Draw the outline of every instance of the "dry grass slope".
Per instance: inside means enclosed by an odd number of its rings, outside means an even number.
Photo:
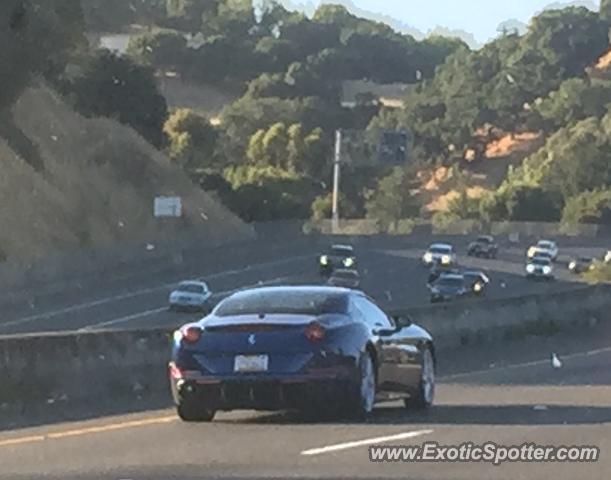
[[[198,188],[160,152],[155,149],[131,129],[109,119],[87,119],[75,113],[53,92],[43,87],[27,90],[13,108],[14,123],[39,149],[45,168],[40,173],[34,170],[0,138],[0,249],[9,260],[30,261],[58,250],[109,246],[119,243],[132,243],[171,238],[179,233],[194,229],[205,234],[213,245],[228,239],[239,240],[250,238],[251,229],[214,199]],[[155,220],[151,211],[155,195],[177,195],[182,197],[185,217],[175,222]]]

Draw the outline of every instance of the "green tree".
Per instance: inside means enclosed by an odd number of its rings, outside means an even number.
[[[213,167],[216,163],[215,152],[217,133],[206,118],[189,109],[178,109],[171,114],[165,123],[163,129],[169,141],[169,153],[171,158],[179,162],[187,169]]]
[[[586,191],[572,197],[567,200],[562,213],[562,223],[566,225],[575,225],[592,223],[593,224],[602,224],[611,225],[611,189],[602,190]]]
[[[89,31],[98,32],[115,32],[130,24],[134,23],[136,19],[134,2],[123,0],[82,0],[82,5],[87,26]]]
[[[419,214],[420,206],[410,191],[412,186],[404,169],[397,167],[388,175],[379,180],[378,184],[375,190],[369,193],[366,203],[367,218],[372,218],[377,220],[386,227],[396,225],[399,220],[413,218]]]
[[[172,31],[160,31],[158,32],[142,34],[131,38],[128,46],[127,53],[132,59],[141,64],[163,68],[174,67],[181,65],[186,61],[187,51],[186,52],[187,42],[184,36],[178,32]]]
[[[509,216],[509,220],[516,221],[530,221],[534,222],[543,221],[559,221],[562,207],[562,197],[552,192],[547,191],[540,187],[532,187],[522,186],[513,190],[507,201],[507,209]]]
[[[587,81],[580,78],[572,78],[562,83],[558,90],[552,92],[536,106],[536,110],[544,120],[550,130],[556,130],[564,126],[589,117],[601,117],[607,112],[607,108],[611,102],[611,82],[605,81]]]
[[[82,68],[82,74],[68,87],[75,97],[77,108],[86,115],[111,117],[131,126],[145,138],[157,146],[161,145],[163,138],[163,126],[167,116],[167,107],[164,97],[160,94],[152,71],[126,58],[119,57],[107,51],[99,51],[86,60]]]
[[[287,149],[288,139],[286,126],[283,122],[279,122],[272,125],[266,132],[262,139],[262,144],[266,163],[276,167],[287,168]]]
[[[222,0],[167,0],[166,9],[167,15],[172,20],[170,24],[185,31],[196,32],[201,30],[205,18],[208,23],[214,17]]]
[[[0,4],[0,80],[0,109],[9,106],[29,83],[30,79],[33,75],[43,75],[52,80],[62,73],[66,64],[73,53],[77,50],[85,48],[86,41],[82,11],[78,0],[58,0],[51,2],[44,0],[3,0]]]
[[[266,134],[266,129],[260,129],[253,134],[250,139],[246,154],[247,158],[254,164],[268,164],[269,162],[268,158],[266,157],[266,153],[264,145],[263,140]]]
[[[600,15],[602,19],[610,23],[611,19],[611,0],[601,0],[600,5]]]
[[[311,219],[317,221],[330,219],[332,214],[333,200],[333,193],[325,193],[316,197],[311,207]],[[355,218],[357,215],[357,210],[355,206],[345,195],[340,193],[338,200],[340,214],[342,218]]]

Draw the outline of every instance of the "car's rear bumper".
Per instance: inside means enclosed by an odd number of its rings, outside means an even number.
[[[228,410],[243,409],[266,410],[303,409],[319,406],[322,408],[349,396],[354,390],[358,378],[356,371],[296,375],[244,376],[235,375],[207,377],[170,378],[175,405],[185,400],[200,403],[203,407],[215,410]]]
[[[550,280],[554,278],[554,274],[547,274],[531,273],[527,273],[526,276],[527,278],[535,280]]]

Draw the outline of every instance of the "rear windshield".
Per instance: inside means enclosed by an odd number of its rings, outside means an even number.
[[[482,243],[491,243],[492,239],[488,237],[478,237],[477,240],[477,242]]]
[[[338,248],[336,247],[331,249],[331,251],[332,255],[336,256],[347,257],[351,257],[354,253],[355,252],[351,249],[345,248]]]
[[[451,252],[451,248],[449,247],[432,247],[428,250],[432,253],[439,254],[447,254]]]
[[[354,279],[358,278],[358,274],[355,272],[337,272],[333,273],[332,278],[347,279]]]
[[[215,315],[222,317],[230,316],[264,314],[299,314],[308,315],[343,314],[347,312],[347,298],[345,294],[341,294],[329,292],[295,291],[279,290],[262,292],[244,292],[224,300],[217,308]]]
[[[195,284],[183,284],[179,286],[178,291],[182,292],[193,293],[201,293],[205,292],[203,286]]]
[[[444,287],[461,287],[463,284],[463,279],[457,278],[443,278],[443,277],[437,281],[436,285]]]
[[[553,248],[553,244],[549,242],[543,241],[541,242],[539,242],[538,245],[541,248],[547,249],[551,249]]]

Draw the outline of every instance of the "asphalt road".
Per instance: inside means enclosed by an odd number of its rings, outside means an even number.
[[[194,264],[185,266],[183,275],[157,275],[126,283],[118,281],[39,298],[33,297],[31,301],[4,308],[0,324],[0,335],[58,331],[163,327],[174,327],[197,319],[199,314],[177,314],[166,311],[168,294],[178,281],[190,278],[200,278],[208,282],[217,300],[240,288],[263,285],[320,283],[321,279],[317,274],[316,256],[320,251],[312,250],[296,251],[287,256],[272,258],[245,266],[235,264],[228,270],[209,271]],[[360,271],[364,274],[363,289],[387,308],[427,304],[429,296],[426,284],[428,270],[421,266],[419,260],[427,244],[415,248],[382,250],[372,249],[358,249]],[[497,260],[474,259],[463,256],[459,258],[460,265],[486,270],[493,281],[486,298],[499,298],[556,291],[573,287],[577,279],[566,270],[566,258],[575,254],[600,256],[602,249],[591,242],[582,241],[562,250],[556,271],[557,281],[549,283],[528,281],[524,277],[524,251],[526,246],[503,248]],[[467,239],[455,245],[464,253]]]
[[[313,423],[289,413],[272,414],[248,412],[222,413],[211,424],[184,424],[177,420],[172,410],[154,411],[141,414],[0,433],[0,478],[14,480],[38,479],[69,480],[83,479],[184,480],[223,478],[388,478],[473,480],[506,479],[608,479],[611,468],[611,328],[605,324],[592,331],[564,334],[548,338],[531,338],[519,343],[491,346],[475,350],[465,348],[441,352],[436,406],[426,413],[409,412],[397,405],[380,406],[366,423]],[[368,454],[368,445],[417,445],[432,440],[442,445],[481,444],[492,442],[506,446],[533,443],[544,446],[594,445],[601,450],[598,463],[505,463],[499,466],[482,463],[371,463]],[[561,369],[553,369],[548,356],[556,351],[564,363]]]

